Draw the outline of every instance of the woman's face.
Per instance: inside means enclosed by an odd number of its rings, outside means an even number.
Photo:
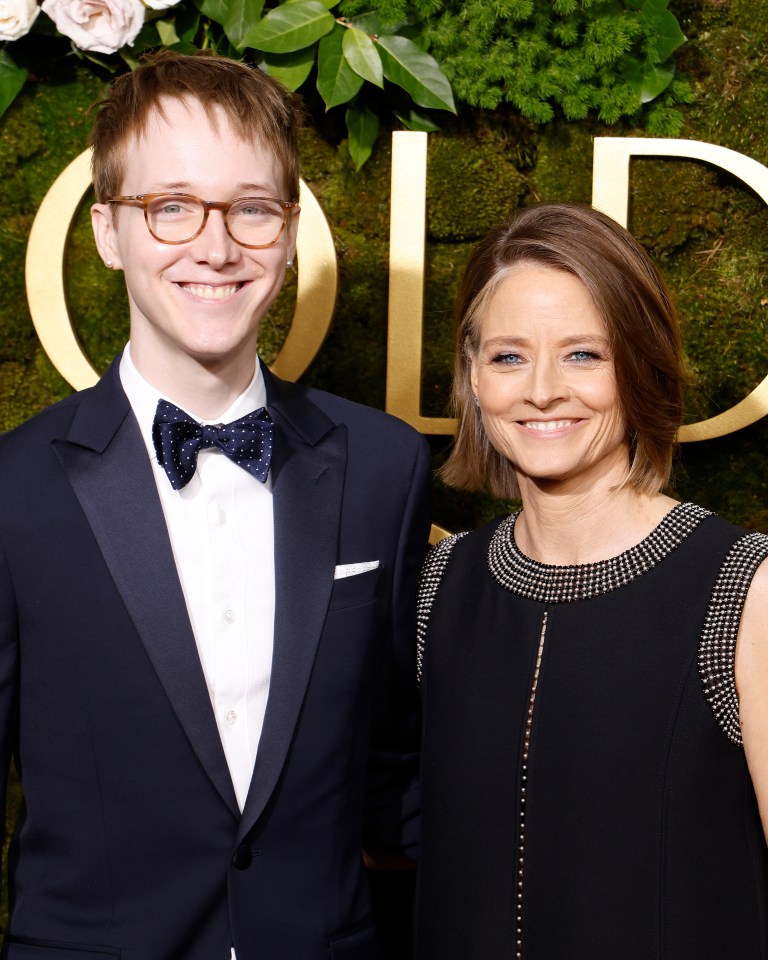
[[[521,263],[499,284],[482,317],[478,352],[472,354],[471,381],[490,443],[513,464],[524,495],[528,481],[541,485],[566,483],[588,490],[596,479],[609,478],[612,484],[622,482],[628,471],[628,448],[624,419],[617,394],[614,364],[605,327],[584,284],[571,274],[530,263]]]

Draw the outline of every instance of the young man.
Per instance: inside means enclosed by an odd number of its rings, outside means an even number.
[[[413,767],[418,731],[413,691],[414,582],[426,541],[428,463],[423,439],[395,419],[321,392],[276,380],[255,358],[259,324],[276,297],[294,253],[299,214],[296,117],[288,94],[262,73],[230,60],[166,54],[119,79],[99,107],[93,131],[96,245],[107,267],[124,271],[130,309],[130,343],[97,385],[48,410],[0,440],[0,721],[3,773],[15,753],[26,801],[10,854],[11,908],[6,948],[8,960],[229,960],[369,960],[379,955],[362,863],[362,847],[407,844],[415,810]]]

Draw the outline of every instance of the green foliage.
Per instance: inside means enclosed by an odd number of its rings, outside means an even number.
[[[165,46],[181,50],[210,49],[228,57],[248,56],[290,89],[303,91],[311,106],[316,102],[315,90],[325,111],[344,106],[350,150],[357,169],[371,156],[380,118],[394,113],[407,119],[413,105],[435,111],[455,112],[453,94],[444,73],[419,39],[419,30],[405,19],[385,20],[366,10],[352,20],[333,12],[339,0],[224,0],[183,0],[177,6],[147,13],[145,22],[134,42],[111,55],[87,53],[61,38],[50,37],[58,60],[74,55],[90,62],[95,70],[110,73],[137,66],[144,51]],[[43,15],[39,16],[31,33],[13,43],[13,60],[8,51],[0,51],[0,115],[15,98],[27,78],[28,68],[50,70],[50,56],[43,55],[36,42],[39,32],[50,32],[53,24]],[[416,113],[413,122],[421,128],[435,123]]]
[[[343,49],[343,38],[346,31],[340,27],[336,30],[334,25],[334,29],[321,40],[319,46],[320,67],[318,71],[317,88],[328,108],[347,103],[355,97],[364,83],[363,78],[350,66]]]
[[[378,40],[378,48],[382,58],[384,76],[410,94],[414,102],[420,106],[428,108],[454,110],[451,87],[434,60],[427,54],[421,51],[414,42],[405,37],[391,36],[380,36]]]
[[[558,115],[574,121],[593,115],[611,125],[626,117],[640,117],[654,135],[677,135],[682,122],[678,106],[691,100],[691,87],[676,81],[673,54],[685,40],[676,17],[667,9],[669,0],[560,0],[546,5],[524,0],[381,0],[373,12],[370,0],[198,0],[183,0],[174,7],[147,13],[145,23],[133,43],[112,56],[59,47],[57,57],[73,54],[92,63],[94,69],[112,72],[137,65],[143,50],[165,46],[183,50],[207,48],[228,56],[249,56],[292,90],[300,90],[312,106],[318,93],[323,111],[343,107],[350,152],[358,170],[371,154],[380,122],[392,114],[408,129],[437,130],[436,111],[455,112],[454,92],[470,107],[497,109],[508,103],[535,123],[547,123]],[[52,23],[41,14],[31,33],[0,54],[0,115],[25,82],[28,67],[37,68],[41,59],[35,43],[38,33],[52,33]]]
[[[335,22],[333,17],[319,0],[291,0],[271,10],[260,20],[250,27],[241,40],[236,43],[234,38],[228,35],[230,40],[241,49],[249,47],[268,53],[288,53],[311,46],[318,41],[333,29]]]
[[[348,149],[358,171],[371,155],[379,130],[379,118],[374,112],[364,104],[357,107],[352,107],[347,111],[345,119],[348,132]]]
[[[13,101],[23,86],[28,74],[27,70],[16,65],[4,50],[0,50],[0,116]]]
[[[15,768],[12,765],[8,782],[7,806],[4,812],[5,840],[2,850],[2,862],[3,882],[6,874],[8,848],[11,836],[22,799],[22,791]],[[4,934],[7,921],[7,905],[8,895],[7,884],[2,882],[2,895],[0,899],[0,935]]]
[[[581,3],[569,0],[548,4],[519,0],[428,0],[382,0],[377,9],[382,19],[395,22],[405,17],[418,24],[421,41],[445,71],[458,98],[470,106],[493,110],[509,103],[535,123],[546,123],[559,115],[571,120],[583,119],[592,113],[610,125],[625,117],[650,117],[643,107],[666,91],[665,110],[653,113],[654,133],[676,134],[681,122],[674,106],[687,102],[690,91],[680,87],[670,90],[676,67],[671,57],[685,39],[677,19],[667,8],[668,0],[593,0]],[[361,8],[362,0],[341,0],[340,9],[351,17]]]
[[[383,89],[384,84],[383,67],[372,38],[362,30],[353,27],[343,32],[343,47],[345,57],[351,68],[363,79]]]

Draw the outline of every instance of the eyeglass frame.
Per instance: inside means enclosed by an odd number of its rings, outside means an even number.
[[[224,225],[228,236],[238,245],[248,249],[266,249],[276,244],[284,232],[288,221],[288,213],[299,209],[299,201],[287,201],[276,198],[256,196],[239,197],[229,201],[209,201],[191,194],[162,192],[125,196],[115,196],[103,198],[105,203],[139,203],[143,207],[145,223],[150,234],[158,242],[170,245],[179,245],[190,242],[198,237],[204,231],[210,210],[218,210],[222,212]],[[278,204],[282,209],[282,224],[276,238],[265,244],[247,244],[234,237],[228,224],[228,213],[232,206],[244,200],[267,200]],[[197,231],[191,236],[183,240],[163,240],[152,229],[149,222],[148,207],[153,200],[162,197],[170,197],[191,199],[201,204],[203,209],[203,220]]]

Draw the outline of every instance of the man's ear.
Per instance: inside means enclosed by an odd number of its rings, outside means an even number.
[[[96,203],[91,206],[91,219],[95,242],[99,254],[106,265],[111,269],[121,269],[122,265],[117,248],[116,239],[116,228],[113,221],[113,210],[109,204]]]

